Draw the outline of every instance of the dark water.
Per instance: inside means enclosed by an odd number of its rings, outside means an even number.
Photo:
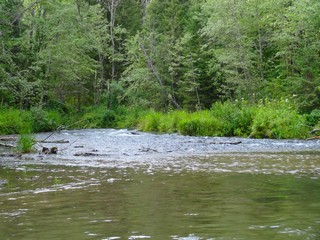
[[[64,132],[56,139],[78,140],[68,145],[59,145],[59,149],[66,148],[56,156],[45,156],[37,154],[18,157],[1,157],[0,164],[0,239],[101,239],[185,239],[189,240],[206,239],[222,240],[227,239],[320,239],[320,154],[317,150],[317,142],[256,140],[215,138],[196,138],[166,135],[138,134],[126,131],[100,130],[100,136],[95,129],[94,134],[89,131]],[[85,153],[91,152],[96,154],[90,156],[76,154],[80,152]],[[226,144],[240,141],[238,145]]]

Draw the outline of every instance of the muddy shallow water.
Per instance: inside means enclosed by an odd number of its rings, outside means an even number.
[[[206,239],[320,239],[320,141],[288,140],[263,140],[232,138],[191,137],[167,134],[161,135],[125,130],[100,129],[65,131],[52,135],[47,141],[62,140],[66,143],[40,143],[36,145],[38,153],[19,156],[7,156],[9,149],[4,148],[0,150],[0,217],[0,239],[135,239],[185,239],[189,240]],[[40,153],[43,146],[50,148],[54,146],[58,147],[58,154],[47,155]],[[50,134],[45,133],[36,135],[37,140],[44,140]]]

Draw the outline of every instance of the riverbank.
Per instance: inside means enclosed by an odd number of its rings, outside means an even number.
[[[128,107],[119,107],[112,109],[108,109],[104,106],[92,107],[88,108],[82,112],[74,112],[64,109],[65,110],[32,108],[31,110],[22,110],[7,108],[0,109],[0,134],[19,134],[54,131],[60,129],[114,128],[119,128],[136,129],[147,132],[174,133],[178,133],[183,135],[198,136],[239,137],[264,138],[275,139],[304,139],[310,136],[310,131],[319,126],[320,115],[320,111],[316,110],[309,114],[299,114],[291,105],[284,101],[266,102],[260,104],[252,105],[234,102],[217,103],[213,105],[211,109],[192,112],[181,110],[170,111],[165,113],[152,110]]]

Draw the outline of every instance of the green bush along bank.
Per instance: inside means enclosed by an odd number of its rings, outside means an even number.
[[[287,104],[279,102],[269,102],[257,105],[249,105],[241,103],[233,103],[228,102],[224,103],[215,103],[210,110],[199,111],[191,113],[183,111],[176,111],[165,114],[154,112],[149,112],[140,122],[139,128],[144,131],[167,132],[177,132],[184,135],[207,136],[234,136],[241,137],[264,138],[284,139],[295,138],[306,138],[309,134],[310,129],[312,129],[314,123],[319,123],[312,118],[313,122],[309,125],[308,119],[309,115],[305,116],[301,115]]]
[[[4,109],[0,109],[0,134],[25,134],[37,132],[53,131],[59,128],[73,129],[90,128],[127,128],[150,132],[169,133],[178,133],[183,135],[204,136],[230,136],[260,138],[287,139],[298,138],[305,138],[309,136],[309,132],[314,128],[320,127],[320,111],[316,110],[306,115],[299,114],[295,108],[285,101],[261,101],[259,104],[251,105],[244,102],[232,102],[216,103],[208,110],[203,110],[194,112],[190,112],[183,110],[178,110],[166,112],[160,112],[148,109],[119,106],[113,109],[108,109],[104,106],[90,107],[80,112],[67,112],[34,108],[30,110]]]
[[[29,110],[20,110],[11,108],[7,109],[3,108],[0,111],[0,134],[27,134],[33,132],[44,132],[56,130],[58,126],[63,124],[64,120],[62,114],[56,111],[52,110],[43,110],[39,108],[33,108]]]

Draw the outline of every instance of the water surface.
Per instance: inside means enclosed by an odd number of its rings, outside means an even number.
[[[161,135],[147,134],[122,130],[64,131],[53,138],[68,140],[68,144],[57,145],[61,151],[56,155],[31,154],[18,157],[1,157],[0,164],[0,239],[80,239],[185,239],[189,240],[204,239],[320,239],[320,161],[317,142],[309,142],[296,140],[284,141],[223,138],[207,138],[185,137],[177,135]],[[46,134],[41,134],[36,137],[43,138]],[[241,141],[241,144],[230,144]]]

